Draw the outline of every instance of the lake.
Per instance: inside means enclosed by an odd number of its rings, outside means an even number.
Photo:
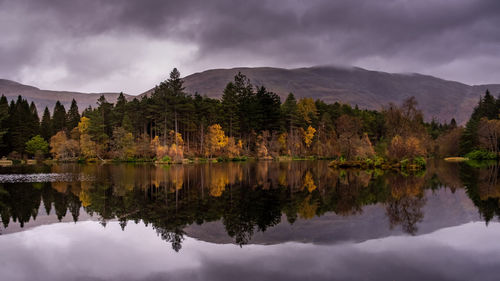
[[[427,171],[414,174],[404,174],[393,171],[336,170],[329,168],[327,161],[308,161],[270,162],[239,162],[159,166],[144,164],[74,164],[0,167],[0,213],[2,221],[0,228],[0,280],[305,280],[497,280],[500,273],[500,225],[497,218],[500,213],[500,187],[498,166],[494,164],[481,168],[465,164],[430,161]]]

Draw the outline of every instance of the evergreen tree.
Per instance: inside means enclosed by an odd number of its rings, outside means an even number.
[[[489,90],[486,90],[485,96],[484,96],[481,110],[482,112],[480,113],[481,117],[485,117],[489,119],[490,120],[495,119],[499,119],[499,113],[496,102],[495,98],[490,94]]]
[[[92,140],[99,144],[103,145],[103,150],[107,144],[110,137],[106,132],[105,116],[103,113],[104,109],[102,107],[101,110],[96,109],[87,115],[90,120],[88,130],[89,135],[91,136]]]
[[[46,141],[50,141],[50,139],[54,134],[52,126],[52,122],[50,113],[48,107],[45,107],[44,112],[42,118],[40,131],[41,135]]]
[[[295,127],[299,125],[300,121],[299,120],[299,116],[297,106],[297,102],[293,94],[291,93],[290,92],[285,101],[282,105],[281,108],[283,124],[283,130],[285,131],[289,130],[290,131]]]
[[[240,135],[243,137],[247,137],[257,126],[257,122],[255,117],[257,109],[257,104],[254,91],[253,90],[253,86],[248,78],[240,72],[234,77],[234,85],[236,93],[238,98],[240,126]]]
[[[457,124],[455,118],[452,118],[450,122],[449,127],[450,129],[454,129],[457,128]]]
[[[182,113],[183,104],[185,100],[185,96],[183,82],[180,77],[180,73],[175,67],[171,72],[167,81],[168,90],[167,93],[167,99],[168,103],[172,108],[174,124],[173,125],[176,135],[179,130],[179,125],[178,123],[179,117]],[[177,138],[175,138],[175,139],[177,143]]]
[[[478,148],[479,143],[478,134],[477,134],[479,122],[481,118],[494,119],[498,119],[499,117],[497,105],[498,103],[488,90],[487,90],[484,97],[480,99],[479,103],[474,109],[472,114],[469,120],[466,124],[464,131],[460,139],[459,145],[460,147],[460,152],[465,155],[469,152]]]
[[[152,103],[148,103],[148,112],[153,112],[156,114],[150,114],[150,118],[154,119],[156,124],[160,127],[163,135],[164,144],[165,146],[165,142],[166,136],[171,125],[171,115],[168,97],[168,90],[169,92],[167,81],[163,81],[160,85],[156,86],[154,91],[149,100],[153,101]]]
[[[268,92],[264,86],[262,86],[257,90],[256,97],[256,101],[257,103],[255,115],[257,124],[257,130],[260,131],[266,130],[271,132],[272,131],[277,131],[280,129],[281,105],[280,97],[276,94],[272,92]]]
[[[128,113],[125,113],[123,119],[121,123],[123,128],[128,132],[134,132],[134,127],[132,122],[130,118]]]
[[[7,130],[8,128],[7,123],[9,116],[9,107],[7,99],[3,94],[0,99],[0,151],[4,149],[7,145],[4,139],[5,134],[6,136]]]
[[[11,106],[9,110],[8,128],[8,132],[7,136],[11,152],[12,151],[16,151],[20,153],[24,153],[25,148],[25,144],[30,138],[34,136],[33,116],[29,105],[27,101],[20,96],[19,96],[16,102],[11,102]]]
[[[66,129],[66,111],[64,105],[63,105],[58,101],[57,101],[54,107],[52,121],[52,125],[54,133],[61,131]]]
[[[127,117],[131,123],[133,128],[129,131],[137,135],[141,134],[143,131],[143,123],[145,122],[142,118],[143,114],[141,111],[141,105],[140,101],[136,98],[133,99],[133,100],[127,103],[126,107],[126,111],[127,113],[122,122],[123,123],[125,127],[125,118]]]
[[[234,85],[235,84],[231,82],[227,84],[225,89],[224,89],[221,101],[222,111],[222,115],[223,121],[221,122],[223,128],[229,135],[229,137],[233,137],[235,133],[239,133],[239,128],[240,130],[239,123],[240,125],[239,118],[240,114],[239,113],[239,106],[238,102],[239,102],[238,94]]]
[[[66,119],[66,125],[68,130],[70,130],[76,127],[77,127],[78,123],[80,120],[80,116],[79,111],[76,100],[74,99],[73,98],[69,111],[67,112]]]
[[[98,104],[97,110],[100,116],[99,119],[102,124],[104,127],[104,133],[109,137],[111,137],[113,129],[113,122],[112,117],[113,104],[108,102],[105,97],[104,95],[101,95],[98,100],[97,104]]]
[[[31,135],[38,135],[40,131],[40,122],[36,106],[35,106],[34,102],[31,102],[30,107],[30,115],[31,113],[30,119]]]
[[[112,124],[113,122],[113,127],[116,127],[123,126],[122,122],[126,113],[127,101],[123,93],[124,92],[121,92],[117,99],[116,105],[115,106],[113,110],[113,119]]]

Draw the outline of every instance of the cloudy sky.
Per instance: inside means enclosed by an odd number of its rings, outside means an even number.
[[[237,1],[231,0],[185,0],[179,1],[157,0],[0,0],[0,77],[14,80],[46,89],[73,90],[92,92],[119,91],[135,94],[145,91],[164,79],[173,67],[178,67],[183,75],[210,69],[243,66],[272,66],[288,68],[328,64],[361,67],[392,72],[418,72],[473,84],[500,82],[500,0],[387,0],[383,1],[363,0],[282,0]]]

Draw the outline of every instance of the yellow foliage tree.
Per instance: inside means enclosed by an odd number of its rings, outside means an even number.
[[[168,151],[168,156],[172,159],[176,161],[182,160],[183,158],[183,149],[181,145],[177,146],[174,142],[170,147]]]
[[[237,142],[236,143],[234,137],[229,137],[228,140],[228,142],[225,149],[226,152],[229,157],[235,157],[240,156],[242,147],[242,141],[240,140]]]
[[[280,154],[287,153],[287,139],[288,135],[285,131],[285,133],[280,134],[278,138],[278,142],[280,146]]]
[[[92,142],[90,135],[86,134],[81,134],[80,137],[80,148],[82,156],[86,158],[93,158],[97,156],[96,151],[96,144],[93,140]]]
[[[80,134],[84,134],[88,133],[88,131],[90,123],[90,119],[84,116],[83,115],[80,119],[80,122],[78,124],[78,129],[80,133]]]
[[[78,124],[78,130],[80,134],[79,141],[80,148],[81,152],[81,155],[86,158],[95,158],[97,155],[96,150],[97,152],[97,146],[96,142],[93,141],[88,133],[90,124],[90,119],[84,116],[82,116],[79,123]]]
[[[314,182],[313,176],[312,175],[310,171],[307,171],[304,177],[302,189],[306,189],[310,192],[314,191],[317,187]]]
[[[160,141],[158,136],[155,136],[151,141],[151,147],[152,149],[155,153],[157,159],[161,159],[166,156],[168,155],[169,150],[168,146],[165,146],[161,145]]]
[[[169,134],[169,138],[170,138],[172,143],[174,143],[178,146],[182,146],[184,143],[181,133],[175,133],[175,131],[171,130],[170,130]],[[175,138],[174,136],[175,134]]]
[[[83,207],[87,207],[91,205],[91,198],[88,190],[82,189],[79,194],[79,198],[81,202]]]
[[[316,129],[311,126],[309,126],[304,132],[303,134],[304,142],[307,148],[308,148],[311,146],[314,136]]]
[[[299,216],[305,219],[309,219],[313,218],[316,214],[318,207],[318,203],[312,200],[311,201],[312,197],[310,193],[299,205],[298,208],[298,212]]]
[[[317,110],[316,105],[313,98],[303,98],[298,101],[297,105],[297,109],[299,114],[307,124],[311,124],[312,120],[312,119],[317,117]]]
[[[215,124],[208,127],[208,131],[206,135],[206,140],[205,142],[206,148],[205,150],[208,156],[212,157],[215,153],[219,151],[227,145],[228,141],[228,137],[227,137],[219,124]]]

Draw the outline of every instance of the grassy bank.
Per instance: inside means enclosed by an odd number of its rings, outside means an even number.
[[[405,159],[398,161],[390,160],[382,158],[367,159],[357,160],[346,160],[342,159],[334,160],[328,165],[333,168],[339,168],[343,169],[348,168],[371,169],[392,170],[402,170],[413,171],[424,170],[426,167],[426,160],[422,157],[417,157],[413,159]]]

